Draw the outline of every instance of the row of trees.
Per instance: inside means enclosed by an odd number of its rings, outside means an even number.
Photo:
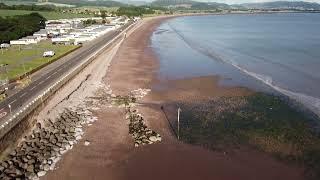
[[[37,13],[30,13],[32,14],[22,15],[18,15],[4,18],[0,16],[0,43],[7,43],[11,40],[19,39],[20,38],[26,36],[31,35],[35,32],[41,30],[39,29],[45,28],[45,23],[46,19],[44,17]]]
[[[13,10],[21,10],[38,11],[54,11],[57,9],[53,6],[45,6],[29,5],[15,5],[9,6],[3,3],[0,3],[0,9]]]
[[[132,6],[123,6],[125,7],[120,7],[116,12],[117,15],[120,16],[129,16],[127,17],[142,16],[144,14],[154,14],[155,12],[155,10],[151,8],[147,7],[144,7],[140,6],[142,7]]]

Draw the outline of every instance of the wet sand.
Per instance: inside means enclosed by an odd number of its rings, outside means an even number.
[[[58,168],[41,179],[110,179],[121,180],[138,179],[142,180],[147,179],[205,179],[230,180],[238,179],[242,180],[255,179],[269,180],[274,179],[288,179],[292,180],[303,179],[302,169],[284,164],[265,154],[249,148],[242,148],[231,153],[215,152],[196,146],[181,143],[177,140],[168,120],[175,121],[176,106],[164,106],[164,113],[160,107],[165,104],[179,100],[190,101],[219,96],[238,96],[249,95],[255,92],[239,87],[219,87],[218,83],[219,77],[200,77],[188,79],[169,81],[158,79],[157,72],[159,67],[159,63],[150,46],[150,37],[157,26],[165,19],[157,18],[148,21],[139,29],[130,35],[123,43],[112,62],[104,80],[105,84],[110,84],[114,94],[121,95],[126,95],[132,90],[140,88],[148,88],[152,89],[151,93],[141,100],[138,108],[145,118],[147,125],[152,129],[161,134],[163,143],[135,148],[133,141],[128,132],[128,126],[124,116],[124,110],[116,108],[102,109],[95,112],[98,118],[94,124],[86,129],[84,139],[65,155],[58,164]],[[83,144],[85,140],[91,141],[89,147]]]

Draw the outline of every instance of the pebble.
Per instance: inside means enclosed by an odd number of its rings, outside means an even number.
[[[89,141],[85,141],[84,144],[85,146],[89,146],[90,144],[90,142]]]

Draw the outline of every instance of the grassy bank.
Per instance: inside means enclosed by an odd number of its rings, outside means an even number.
[[[265,152],[272,154],[282,160],[289,161],[299,164],[306,167],[306,176],[311,179],[320,179],[320,136],[314,132],[311,126],[313,120],[307,117],[302,113],[292,108],[286,103],[278,97],[258,93],[252,96],[246,97],[221,98],[210,100],[207,102],[193,104],[185,103],[180,104],[183,110],[181,117],[181,132],[180,137],[185,142],[204,146],[214,150],[219,150],[226,151],[246,145],[253,147]]]
[[[81,17],[93,17],[93,15],[84,14],[66,13],[50,11],[36,11],[18,10],[0,10],[0,16],[4,17],[9,16],[20,15],[29,14],[33,12],[36,12],[40,14],[44,17],[49,20],[62,19],[78,18]]]
[[[0,78],[3,79],[7,77],[10,79],[13,79],[22,75],[42,65],[51,61],[60,56],[62,56],[67,53],[78,47],[73,45],[53,45],[48,41],[44,41],[37,44],[25,46],[12,46],[7,50],[3,50],[3,54],[0,50],[0,64],[8,64],[7,69],[7,73],[1,73]],[[44,51],[48,51],[49,50],[53,50],[57,54],[53,57],[46,58],[42,57]]]

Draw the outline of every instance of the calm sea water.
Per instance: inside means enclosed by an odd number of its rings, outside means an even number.
[[[181,17],[169,20],[163,23],[154,33],[152,37],[152,46],[160,59],[160,78],[175,79],[211,75],[219,75],[225,79],[221,83],[228,85],[237,85],[244,86],[258,90],[270,91],[277,91],[299,101],[315,112],[320,116],[320,14],[296,13],[286,14],[267,14],[245,15],[224,15]]]

